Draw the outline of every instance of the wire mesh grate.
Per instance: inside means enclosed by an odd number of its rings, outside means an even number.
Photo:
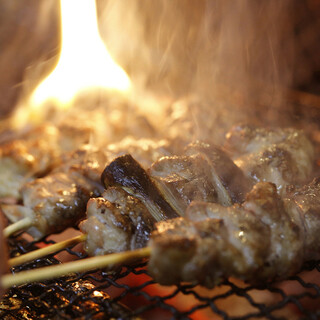
[[[221,286],[210,290],[187,284],[182,284],[178,286],[166,287],[159,286],[148,275],[145,263],[133,266],[118,267],[114,270],[98,270],[90,272],[79,273],[53,280],[14,287],[8,291],[0,305],[0,318],[5,320],[14,319],[163,319],[231,319],[235,320],[254,319],[318,319],[320,315],[317,304],[320,300],[320,262],[309,262],[304,266],[303,273],[293,277],[283,283],[272,283],[256,286],[248,285],[234,279],[226,280]],[[29,242],[21,238],[9,239],[11,256],[16,256],[35,249],[39,242]],[[11,272],[18,272],[23,270],[61,263],[56,257],[50,256],[13,268]],[[69,248],[64,251],[78,259],[83,259],[87,255]],[[45,239],[41,242],[49,244],[55,241]]]

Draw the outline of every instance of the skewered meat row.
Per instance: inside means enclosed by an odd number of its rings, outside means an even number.
[[[19,199],[20,194],[19,192],[22,185],[46,174],[61,163],[60,155],[76,150],[85,144],[92,143],[96,145],[103,146],[116,141],[130,135],[137,137],[156,137],[154,128],[145,117],[134,108],[126,103],[113,101],[117,107],[111,110],[104,106],[94,110],[89,110],[83,107],[79,113],[81,106],[80,102],[77,108],[77,112],[70,110],[65,112],[62,119],[53,115],[51,122],[28,130],[17,131],[8,139],[4,139],[0,144],[0,199],[8,197]]]
[[[105,153],[93,147],[85,146],[74,152],[61,157],[61,164],[54,169],[48,175],[25,184],[21,189],[21,194],[23,205],[8,205],[2,204],[2,210],[11,222],[15,222],[25,217],[30,217],[33,222],[33,226],[26,231],[37,239],[49,234],[59,232],[70,226],[76,225],[79,221],[85,217],[85,212],[87,201],[92,197],[96,197],[101,195],[103,191],[103,187],[101,184],[101,174],[105,166],[111,158],[118,154],[122,154],[127,147],[127,143],[120,142],[118,145],[113,145],[107,148]],[[146,163],[150,163],[162,151],[167,153],[175,148],[175,143],[165,140],[157,141],[148,140],[148,147],[141,151],[141,144],[138,142],[132,143],[131,150],[137,153],[138,157]],[[133,142],[135,140],[131,139],[129,141]]]
[[[107,161],[107,157],[104,153],[89,146],[85,146],[70,155],[69,161],[58,167],[45,177],[37,179],[26,184],[22,188],[21,193],[23,201],[23,205],[2,205],[2,209],[11,222],[15,222],[25,217],[30,217],[33,222],[33,226],[29,228],[27,232],[37,239],[51,233],[60,232],[66,228],[76,224],[85,216],[86,204],[89,198],[99,196],[103,191],[103,187],[100,182],[100,175]]]
[[[197,283],[208,287],[212,287],[223,279],[232,276],[254,283],[289,277],[300,270],[302,263],[308,260],[320,258],[320,245],[317,237],[320,230],[319,216],[320,208],[320,179],[315,179],[308,185],[289,192],[283,201],[279,196],[275,184],[262,182],[257,184],[247,196],[246,201],[241,205],[236,204],[231,207],[224,207],[218,204],[199,202],[195,202],[189,206],[185,218],[179,218],[157,223],[156,231],[152,233],[150,244],[152,251],[149,266],[150,273],[159,283],[169,285],[185,281]]]
[[[0,198],[8,197],[12,197],[16,199],[20,199],[20,188],[27,182],[44,175],[62,162],[60,158],[62,154],[76,149],[88,142],[91,134],[90,130],[83,128],[75,128],[70,125],[64,125],[59,127],[48,124],[44,124],[29,131],[15,139],[5,142],[0,145]]]
[[[284,278],[297,272],[305,260],[319,258],[319,248],[312,241],[320,228],[306,231],[308,229],[305,225],[314,218],[315,212],[301,219],[301,208],[306,200],[309,209],[312,196],[320,195],[319,181],[315,181],[309,185],[286,194],[286,198],[282,200],[277,192],[276,186],[272,183],[258,183],[248,195],[244,203],[227,207],[223,201],[219,203],[208,203],[207,192],[202,200],[196,197],[200,193],[196,183],[189,189],[195,192],[183,192],[184,198],[195,195],[194,202],[188,204],[183,218],[178,218],[157,222],[156,226],[157,230],[152,233],[150,244],[152,253],[149,265],[150,272],[159,283],[171,285],[183,281],[190,281],[210,287],[227,277],[233,276],[252,282]],[[190,156],[166,157],[160,159],[149,169],[151,180],[155,182],[155,176],[167,179],[166,183],[176,192],[181,190],[200,173],[201,155],[207,160],[204,172],[209,173],[210,156],[216,155],[217,150],[205,144],[198,143],[185,148]],[[142,191],[134,185],[139,179],[128,170],[129,155],[124,159],[116,159],[116,165],[111,169],[107,167],[102,177],[106,186],[115,185],[124,189],[134,196],[139,195],[141,200],[148,193]],[[90,205],[90,215],[98,219],[99,210],[105,212],[104,207],[108,201],[98,208],[95,198]],[[105,242],[102,251],[89,250],[90,254],[98,254],[114,252],[116,245],[111,248]],[[85,232],[95,224],[90,218],[82,223],[82,228]],[[112,223],[106,222],[109,228],[120,224],[114,214]],[[132,250],[138,247],[127,245],[119,250]],[[312,205],[314,212],[319,208],[320,202]],[[229,163],[218,151],[222,163]],[[202,180],[200,184],[206,191],[206,184]],[[174,208],[168,197],[163,198]],[[165,194],[156,182],[160,194]],[[245,187],[250,185],[243,177]],[[197,158],[195,164],[192,168],[193,158]],[[216,174],[217,166],[212,165]],[[128,215],[129,210],[122,214]],[[87,242],[87,249],[91,246]],[[177,179],[179,175],[184,178]],[[109,213],[113,216],[112,209]],[[115,171],[120,172],[120,176]]]
[[[254,183],[261,181],[272,182],[276,184],[279,192],[284,192],[286,185],[299,184],[303,184],[310,179],[314,163],[314,149],[311,142],[302,131],[291,128],[279,129],[268,129],[244,125],[242,126],[237,126],[230,130],[227,135],[227,147],[233,155],[233,160]]]
[[[242,201],[243,193],[250,184],[240,171],[221,149],[198,142],[187,146],[185,153],[191,155],[163,157],[154,163],[149,171],[150,176],[131,155],[126,155],[116,158],[106,167],[102,175],[103,183],[107,189],[101,197],[89,200],[87,207],[87,219],[80,223],[80,228],[87,236],[85,248],[90,255],[98,255],[121,251],[137,249],[146,246],[156,221],[171,219],[180,215],[185,216],[185,210],[191,201],[198,200],[216,202],[226,205],[225,198],[232,204],[235,201]],[[234,185],[231,175],[238,180],[239,186]]]

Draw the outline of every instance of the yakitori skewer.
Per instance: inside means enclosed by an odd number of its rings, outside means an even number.
[[[319,218],[320,198],[320,177],[303,187],[290,189],[283,199],[278,195],[275,184],[264,182],[258,183],[247,196],[245,203],[226,207],[215,203],[195,202],[188,207],[185,218],[181,217],[158,222],[155,230],[145,248],[106,255],[102,255],[68,263],[19,273],[13,276],[3,276],[1,282],[4,288],[17,284],[48,279],[71,273],[109,267],[138,259],[149,257],[148,270],[155,280],[161,284],[168,285],[177,284],[181,282],[190,282],[208,287],[212,287],[226,278],[231,277],[239,278],[250,283],[257,283],[287,278],[298,272],[304,262],[320,258],[320,245],[318,239],[320,228]]]
[[[98,255],[137,249],[146,246],[156,221],[165,220],[179,216],[172,208],[173,201],[175,208],[179,207],[182,215],[190,202],[194,200],[211,201],[217,201],[223,204],[241,201],[248,190],[248,183],[241,172],[226,155],[219,148],[198,142],[187,147],[185,153],[190,155],[167,157],[155,162],[150,169],[150,177],[134,158],[129,155],[121,156],[115,159],[106,167],[102,176],[104,184],[107,188],[101,197],[89,199],[86,213],[87,219],[80,223],[80,229],[86,236],[77,238],[85,242],[85,249],[91,255]],[[47,248],[38,250],[10,261],[11,265],[28,261],[62,249],[69,246],[69,242],[65,241]],[[175,172],[178,181],[172,185],[171,175],[175,167],[179,167],[179,172]],[[237,187],[232,181],[231,176],[237,178]],[[190,174],[190,167],[195,169],[194,173]],[[208,170],[197,170],[197,167],[202,167]],[[190,193],[191,189],[198,191]],[[166,199],[161,195],[166,193]],[[165,188],[167,192],[162,192]],[[175,189],[179,189],[179,193]]]
[[[73,266],[80,272],[92,268],[105,267],[109,264],[121,263],[135,257],[139,258],[150,256],[148,267],[150,274],[161,284],[170,285],[186,281],[211,287],[225,278],[231,276],[239,278],[249,282],[263,282],[276,279],[283,279],[299,271],[303,262],[312,259],[319,259],[319,245],[317,239],[319,231],[318,215],[320,204],[320,197],[314,195],[320,195],[320,178],[305,186],[290,191],[283,200],[278,194],[275,185],[271,183],[258,183],[247,196],[245,202],[241,205],[237,204],[231,207],[224,207],[218,204],[201,202],[195,202],[187,209],[186,218],[178,218],[157,222],[157,230],[153,232],[146,248],[83,260],[90,262],[84,265],[79,261],[73,265],[69,265],[65,268],[59,266],[58,275],[74,271]],[[45,278],[47,274],[54,277],[54,267],[49,272],[45,270],[38,275],[31,274],[30,279]],[[20,284],[26,279],[21,275]]]
[[[104,254],[137,249],[145,246],[156,221],[175,217],[177,212],[183,216],[190,202],[195,200],[209,202],[217,202],[225,206],[230,205],[234,202],[242,202],[250,184],[239,169],[233,163],[219,148],[198,142],[187,146],[183,156],[168,156],[154,162],[149,171],[150,177],[146,172],[131,156],[125,155],[114,159],[105,169],[102,175],[102,179],[106,188],[103,197],[90,199],[87,206],[87,219],[80,224],[80,228],[87,236],[80,237],[81,241],[85,241],[85,249],[91,255]],[[302,132],[291,129],[270,129],[242,126],[234,127],[228,135],[228,147],[237,153],[253,154],[272,145],[277,145],[276,149],[287,150],[273,154],[272,162],[268,164],[264,161],[256,166],[263,170],[261,179],[269,181],[272,176],[268,170],[276,177],[277,188],[288,183],[279,177],[291,170],[292,176],[296,176],[294,168],[299,167],[308,173],[312,170],[313,149],[308,140]],[[21,257],[12,263],[27,262],[30,258],[35,258],[60,250],[69,245],[68,241],[35,252],[25,258]],[[291,166],[284,166],[275,169],[272,163],[279,161],[288,165],[295,158],[295,164]],[[285,147],[293,141],[294,147]],[[267,157],[270,161],[269,153],[261,158]],[[203,173],[200,168],[207,168]],[[237,184],[233,183],[235,176]]]
[[[35,250],[25,254],[9,259],[8,262],[9,267],[20,265],[51,254],[56,253],[66,248],[73,246],[86,240],[87,236],[86,234],[81,234],[81,235],[53,244],[37,250]]]
[[[109,145],[101,151],[92,146],[88,145],[83,146],[79,149],[67,155],[62,160],[62,164],[54,169],[51,173],[44,177],[25,184],[20,191],[23,205],[5,204],[1,205],[2,210],[7,217],[13,224],[7,228],[4,235],[9,236],[17,232],[25,231],[32,235],[35,239],[40,239],[46,235],[62,231],[69,226],[74,226],[80,219],[84,218],[85,206],[90,197],[98,196],[103,192],[103,188],[100,182],[100,177],[103,170],[110,160],[124,154],[126,150],[132,152],[137,160],[141,163],[143,167],[148,167],[157,159],[162,156],[169,155],[176,152],[183,144],[178,144],[177,141],[169,140],[159,140],[126,138],[118,143]]]
[[[10,237],[10,236],[27,229],[33,225],[33,222],[31,218],[29,217],[27,217],[7,226],[3,231],[3,236],[7,238]]]
[[[1,209],[6,216],[13,224],[9,225],[4,231],[4,235],[7,237],[17,232],[26,231],[38,240],[48,234],[60,232],[71,226],[76,224],[85,216],[86,204],[91,197],[100,196],[104,189],[100,181],[101,174],[107,162],[107,156],[105,152],[101,151],[90,145],[86,145],[66,156],[66,161],[43,178],[36,179],[25,184],[20,191],[24,205],[10,204],[2,204]]]
[[[20,285],[22,284],[40,281],[47,280],[63,276],[73,273],[87,271],[109,267],[110,267],[129,262],[132,260],[138,260],[146,258],[150,255],[150,248],[146,247],[147,248],[138,249],[134,251],[125,252],[109,254],[109,255],[93,257],[57,265],[23,271],[15,274],[7,274],[3,275],[0,281],[1,288],[7,289],[15,285]]]

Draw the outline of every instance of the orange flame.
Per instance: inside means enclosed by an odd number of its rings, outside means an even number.
[[[46,113],[44,103],[47,102],[54,102],[54,106],[61,109],[64,109],[72,105],[73,99],[80,93],[86,92],[94,88],[99,88],[128,94],[131,89],[131,83],[129,77],[121,67],[114,62],[99,34],[95,0],[60,0],[61,17],[62,42],[59,60],[53,71],[40,83],[27,100],[20,103],[11,119],[11,126],[14,128],[21,127],[31,122],[43,122]]]
[[[130,81],[123,69],[113,61],[99,34],[98,27],[95,0],[60,0],[61,14],[62,43],[59,61],[56,67],[48,77],[44,79],[31,95],[30,102],[32,108],[39,106],[48,100],[55,100],[61,108],[67,107],[79,92],[93,88],[104,88],[110,90],[116,90],[122,92],[128,92],[130,89]]]

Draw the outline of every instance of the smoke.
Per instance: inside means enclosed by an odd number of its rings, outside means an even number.
[[[291,87],[293,73],[296,68],[293,12],[296,1],[288,0],[238,0],[159,0],[155,1],[143,0],[97,0],[100,31],[108,48],[116,60],[129,74],[134,84],[142,89],[175,99],[191,95],[212,101],[231,100],[226,103],[246,105],[249,110],[260,110],[262,105],[282,105],[285,101],[285,88]],[[43,75],[46,66],[53,66],[47,63],[42,67],[38,62],[50,59],[55,63],[59,47],[58,0],[45,1],[33,0],[28,7],[17,0],[2,2],[0,13],[7,26],[11,26],[9,31],[0,34],[0,43],[6,46],[0,64],[3,86],[2,98],[7,95],[16,96],[15,91],[23,87],[27,93]],[[14,107],[14,99],[2,99],[2,110]],[[19,12],[23,18],[19,24]],[[31,69],[30,65],[39,66]],[[25,80],[22,84],[23,72]]]
[[[22,92],[25,88],[26,70],[34,64],[38,65],[40,60],[44,61],[55,56],[58,51],[59,36],[58,27],[58,19],[59,9],[56,0],[49,0],[45,1],[33,0],[26,2],[18,0],[0,1],[0,19],[1,23],[0,34],[0,46],[1,50],[0,69],[0,118],[4,117],[12,112]]]
[[[265,105],[283,101],[283,88],[291,87],[294,62],[294,47],[292,13],[292,1],[288,0],[277,1],[233,0],[166,0],[152,1],[128,0],[118,1],[98,1],[101,12],[100,19],[101,32],[109,48],[116,59],[129,72],[135,83],[139,83],[146,88],[177,97],[191,94],[216,99],[229,93],[237,93],[237,97],[244,103],[253,108],[263,100]]]

